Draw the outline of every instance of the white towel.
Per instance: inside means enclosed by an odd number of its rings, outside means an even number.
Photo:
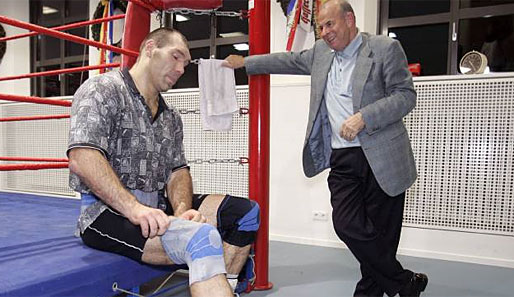
[[[232,129],[232,114],[239,110],[236,94],[234,70],[220,65],[224,62],[224,60],[210,59],[200,59],[198,73],[200,96],[200,111],[203,130],[228,131]]]

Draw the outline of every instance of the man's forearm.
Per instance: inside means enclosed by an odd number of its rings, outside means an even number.
[[[179,206],[182,202],[184,204],[180,211],[182,212],[192,208],[192,196],[193,192],[191,175],[190,174],[189,169],[184,168],[176,171],[172,173],[171,177],[167,185],[167,189],[168,199],[175,213],[175,216],[178,216],[182,213],[177,213],[177,210],[179,210]]]
[[[78,175],[83,182],[89,187],[92,192],[108,205],[115,209],[128,218],[130,212],[138,202],[134,196],[122,185],[118,177],[104,156],[98,151],[94,149],[84,148],[74,148],[69,153],[69,167],[72,172]]]

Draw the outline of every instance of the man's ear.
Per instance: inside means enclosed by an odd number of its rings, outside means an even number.
[[[155,45],[155,41],[152,39],[150,39],[145,42],[144,52],[146,56],[150,58],[153,50],[154,50],[156,46]]]
[[[350,12],[346,12],[345,23],[346,21],[347,26],[351,27],[351,26],[355,25],[355,16],[354,14]]]

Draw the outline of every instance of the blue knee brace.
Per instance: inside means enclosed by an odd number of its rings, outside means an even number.
[[[217,219],[217,226],[223,240],[232,245],[242,247],[254,242],[256,238],[256,233],[259,227],[260,220],[259,215],[260,211],[259,206],[256,202],[248,199],[227,195],[218,208]]]
[[[206,280],[218,274],[226,273],[223,252],[222,240],[218,232],[213,226],[206,224],[202,224],[181,219],[174,219],[171,223],[168,229],[161,238],[161,242],[169,258],[176,264],[187,264],[189,268],[189,281],[190,285],[196,282]]]
[[[253,231],[257,231],[259,227],[260,221],[259,215],[260,211],[259,205],[254,201],[250,201],[250,202],[252,206],[250,210],[237,222],[238,226],[238,231],[246,231],[248,232]]]

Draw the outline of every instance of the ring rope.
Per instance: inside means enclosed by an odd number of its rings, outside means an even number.
[[[0,165],[0,171],[9,171],[26,170],[30,170],[51,169],[57,169],[68,168],[68,162],[57,162],[55,163],[47,163],[25,164],[18,164]]]
[[[8,18],[4,16],[0,16],[0,23],[5,23],[17,27],[38,32],[42,34],[48,35],[54,37],[63,39],[82,44],[93,46],[99,48],[107,49],[114,52],[134,57],[138,57],[138,52],[106,44],[105,44],[70,34],[51,29],[25,22]]]
[[[105,18],[101,18],[92,20],[79,22],[60,26],[52,27],[49,29],[61,31],[92,25],[100,23],[124,18],[126,14],[118,14],[120,15],[116,15]],[[8,41],[21,38],[35,36],[41,34],[38,32],[33,31],[31,32],[5,37],[0,38],[0,42]]]
[[[0,157],[0,160],[3,161],[25,161],[34,162],[32,161],[39,162],[66,162],[70,161],[66,158],[47,158],[27,157]]]
[[[62,114],[58,115],[51,115],[31,116],[24,116],[10,117],[0,118],[0,122],[20,121],[24,121],[41,120],[60,119],[70,118],[70,115],[65,114]]]
[[[120,67],[120,63],[107,63],[109,64],[104,64],[88,66],[75,67],[71,68],[55,70],[36,72],[27,74],[11,76],[4,77],[0,77],[0,81],[28,78],[44,76],[58,75],[63,74],[93,70],[99,69]]]
[[[40,97],[30,96],[24,96],[5,94],[0,93],[0,100],[12,101],[19,102],[28,102],[38,104],[54,105],[70,107],[72,105],[71,101],[64,100],[46,99]]]

